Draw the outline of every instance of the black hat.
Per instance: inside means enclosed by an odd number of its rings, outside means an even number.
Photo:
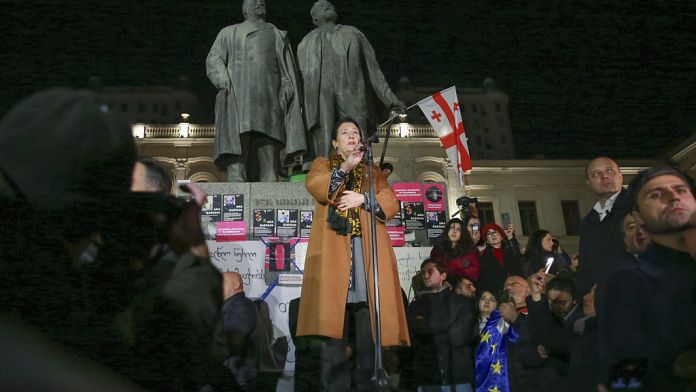
[[[18,104],[0,121],[0,174],[8,180],[16,193],[34,207],[62,210],[85,204],[104,206],[130,193],[132,171],[137,152],[130,128],[125,122],[110,112],[105,105],[101,105],[88,93],[62,88],[36,93]]]

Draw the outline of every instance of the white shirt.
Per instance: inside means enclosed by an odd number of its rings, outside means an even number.
[[[599,214],[599,220],[602,221],[611,210],[616,199],[621,191],[620,191],[611,196],[605,203],[603,208],[598,200],[592,208]]]

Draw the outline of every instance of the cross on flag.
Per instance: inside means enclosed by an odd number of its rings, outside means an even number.
[[[459,177],[460,186],[463,186],[463,177],[464,173],[472,169],[472,165],[468,145],[456,92],[456,87],[452,87],[436,93],[416,103],[421,109],[439,137],[446,151],[448,157],[454,165]],[[443,117],[447,120],[443,122]]]

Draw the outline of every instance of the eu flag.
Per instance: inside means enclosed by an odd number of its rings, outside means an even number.
[[[514,343],[517,339],[517,332],[506,323],[502,318],[499,311],[496,309],[491,314],[480,336],[480,343],[477,348],[475,357],[476,361],[475,367],[476,373],[476,392],[506,392],[510,391],[510,384],[508,376],[507,351],[507,342]]]

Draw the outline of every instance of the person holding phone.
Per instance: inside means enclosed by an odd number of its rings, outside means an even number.
[[[530,276],[531,274],[548,265],[549,260],[551,260],[550,268],[546,272],[557,276],[563,269],[570,267],[571,263],[569,256],[555,245],[557,242],[548,230],[541,229],[533,232],[528,241],[525,249],[524,260],[524,264],[523,268],[526,276]]]

